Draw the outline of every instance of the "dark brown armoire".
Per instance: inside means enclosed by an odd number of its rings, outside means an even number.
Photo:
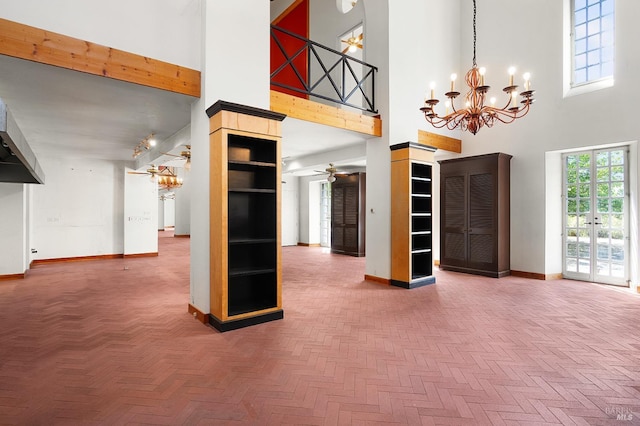
[[[440,165],[440,269],[482,275],[497,278],[510,275],[510,161],[513,156],[503,153],[495,153],[483,155],[437,161]]]
[[[352,173],[345,175],[336,175],[336,180],[331,185],[331,253],[343,254],[360,257],[365,255],[365,205],[366,173]]]

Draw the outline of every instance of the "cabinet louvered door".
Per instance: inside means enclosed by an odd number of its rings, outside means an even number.
[[[509,213],[510,209],[510,155],[502,153],[491,154],[440,161],[441,187],[441,269],[484,275],[498,278],[510,274],[510,255],[509,251],[510,225]]]
[[[365,221],[364,217],[365,209],[365,173],[355,173],[347,175],[339,175],[334,183],[332,183],[332,207],[331,228],[332,232],[331,251],[335,253],[357,256],[364,256],[364,231]]]
[[[332,187],[332,193],[331,197],[332,201],[332,207],[331,218],[332,222],[331,231],[332,232],[331,239],[331,249],[337,251],[344,251],[344,190],[343,186],[334,184]]]
[[[491,173],[469,174],[468,224],[466,229],[468,236],[467,266],[476,269],[496,269],[496,259],[497,243],[495,226],[496,212],[495,175]]]
[[[442,225],[441,264],[457,266],[466,266],[467,260],[467,239],[466,228],[467,218],[466,181],[467,179],[465,174],[441,175],[442,185],[441,203],[442,207],[441,223]]]

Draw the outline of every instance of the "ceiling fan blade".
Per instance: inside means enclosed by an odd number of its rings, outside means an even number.
[[[357,36],[355,41],[358,42],[359,42],[363,40],[363,33],[361,33],[361,34]]]
[[[131,174],[135,174],[148,175],[152,173],[142,172],[137,172],[129,171],[126,173]]]
[[[170,154],[172,153],[161,152],[161,154],[175,157],[180,158],[185,158],[180,155]]]
[[[356,44],[356,48],[357,47],[361,49],[363,49],[363,45],[361,44]]]
[[[342,54],[346,54],[349,48],[349,46],[347,46],[342,52]]]

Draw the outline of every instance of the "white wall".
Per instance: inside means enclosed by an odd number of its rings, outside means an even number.
[[[157,181],[146,176],[125,173],[133,170],[126,167],[123,173],[124,179],[124,255],[158,253],[158,190]]]
[[[0,183],[0,234],[2,237],[2,242],[0,245],[0,276],[7,275],[22,274],[27,269],[25,265],[26,246],[25,235],[25,225],[24,220],[26,212],[26,184],[4,183]]]
[[[512,65],[518,66],[518,76],[528,69],[532,74],[532,86],[536,91],[536,102],[528,116],[510,125],[497,125],[491,129],[482,129],[476,136],[466,133],[462,134],[463,156],[501,151],[513,155],[511,179],[511,269],[520,271],[551,274],[560,272],[557,262],[548,262],[550,253],[545,252],[546,222],[555,220],[548,225],[554,227],[561,218],[547,215],[547,208],[556,209],[554,205],[546,206],[545,156],[547,152],[580,148],[598,145],[636,141],[640,136],[640,124],[637,119],[636,102],[640,94],[640,87],[637,83],[637,71],[640,67],[640,26],[636,23],[640,12],[640,2],[616,1],[616,66],[614,87],[563,99],[563,38],[570,34],[563,26],[563,0],[524,0],[517,2],[506,2],[499,0],[484,0],[478,7],[477,24],[478,36],[477,53],[479,66],[487,67],[486,83],[493,87],[491,92],[498,93],[508,83],[506,69]],[[472,5],[468,2],[462,2],[462,69],[458,70],[459,76],[471,67],[472,51]],[[632,169],[637,168],[638,158],[631,156]],[[442,158],[451,156],[438,151],[436,158]],[[561,247],[557,247],[555,256],[561,255]],[[637,213],[637,195],[633,202]],[[637,281],[637,266],[634,272]]]
[[[183,178],[183,183],[182,187],[175,191],[175,235],[190,235],[191,189],[192,184],[190,172],[185,172],[184,169],[178,170],[179,176]]]
[[[123,181],[124,166],[121,162],[67,158],[41,157],[39,159],[47,177],[45,185],[35,185],[31,188],[33,201],[32,218],[33,228],[31,237],[32,245],[38,252],[33,259],[44,259],[74,257],[123,253],[123,210],[124,206]]]
[[[291,174],[282,174],[282,194],[281,217],[281,242],[282,246],[286,246],[297,245],[299,232],[299,216],[298,199],[299,195],[298,187],[299,178]]]
[[[0,7],[2,18],[84,40],[194,69],[200,69],[200,4],[202,0],[137,0],[133,2],[124,0],[112,0],[107,2],[66,0],[58,0],[49,2],[40,0],[0,0]]]

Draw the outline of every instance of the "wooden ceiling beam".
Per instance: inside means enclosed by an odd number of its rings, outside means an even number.
[[[182,94],[195,97],[201,97],[201,82],[200,71],[195,70],[86,41],[0,18],[0,55],[4,55],[118,80]]]

